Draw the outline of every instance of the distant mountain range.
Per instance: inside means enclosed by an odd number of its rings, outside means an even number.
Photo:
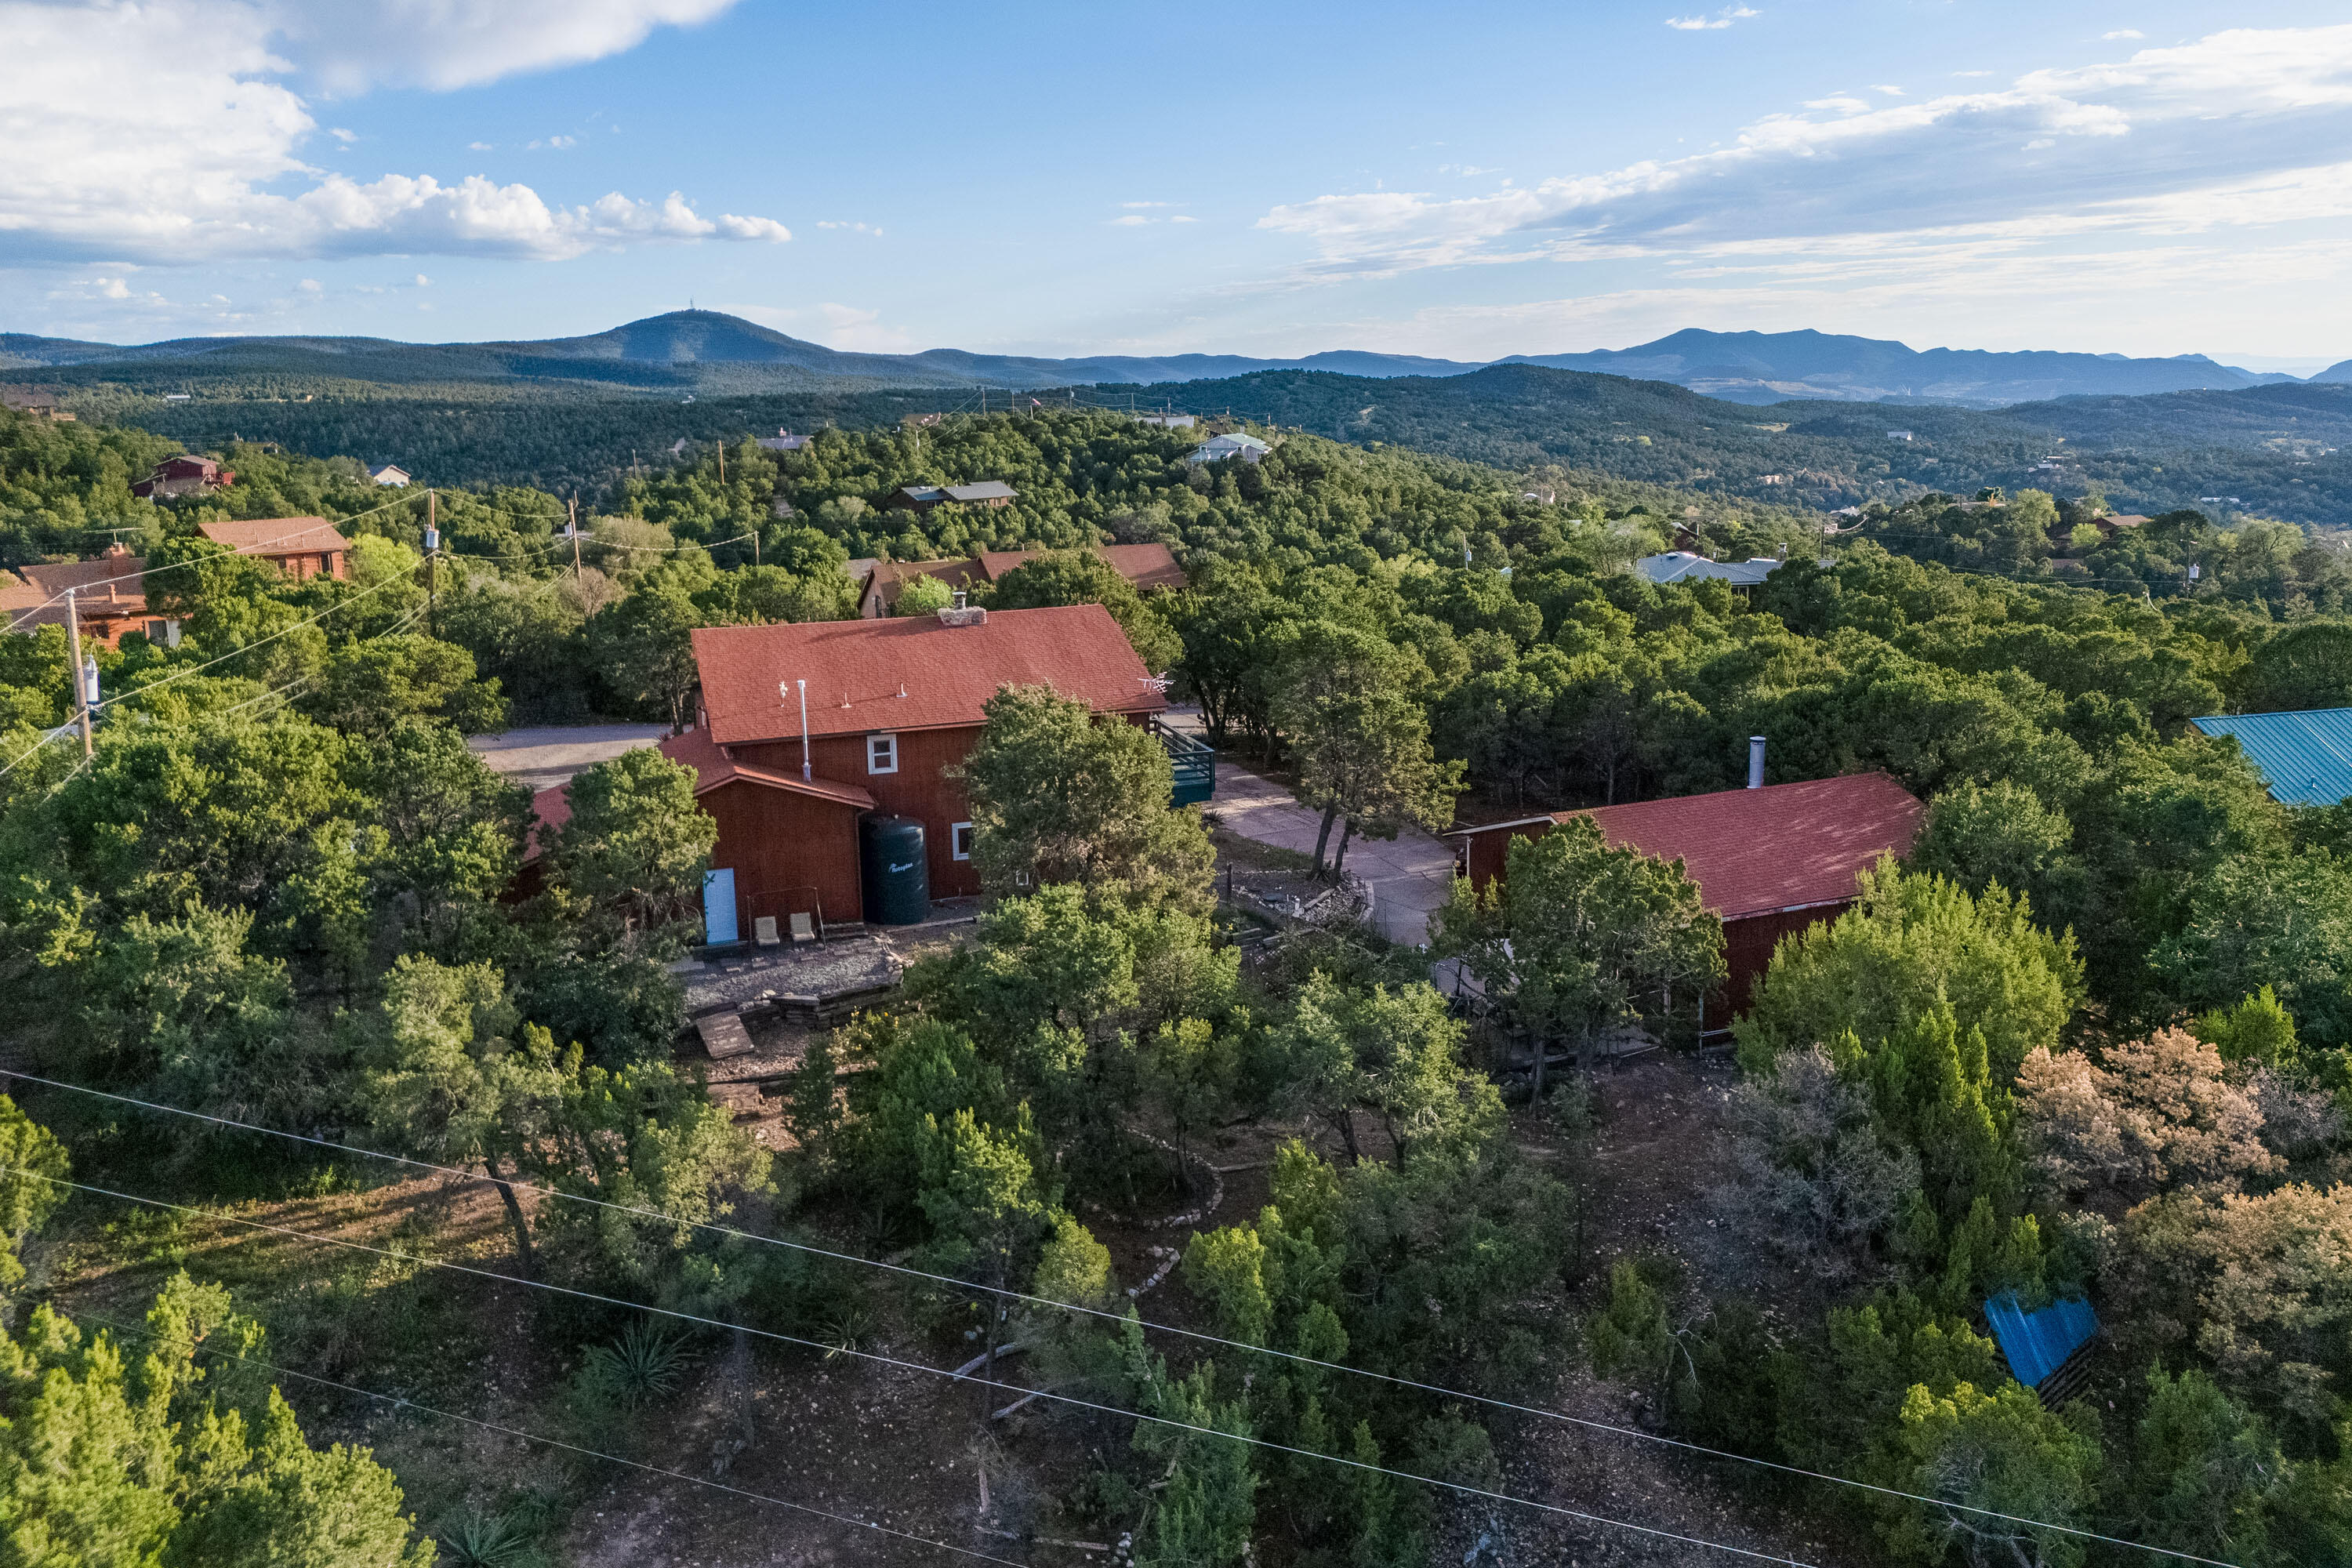
[[[2058,398],[2225,390],[2297,381],[2294,376],[2238,369],[2198,354],[2162,358],[2036,351],[1915,350],[1896,342],[1806,331],[1777,333],[1683,331],[1633,348],[1474,363],[1339,350],[1288,360],[1210,354],[1045,358],[934,350],[908,355],[838,352],[720,312],[680,311],[644,319],[593,335],[557,340],[441,344],[334,337],[208,337],[131,346],[0,333],[0,371],[41,372],[40,380],[64,386],[108,382],[146,391],[194,380],[306,377],[396,383],[549,383],[635,390],[730,393],[852,387],[1003,388],[1183,383],[1285,370],[1321,371],[1367,378],[1452,377],[1499,364],[1526,364],[1668,383],[1729,402],[1755,405],[1805,399],[1995,407]],[[2314,382],[2352,383],[2352,359],[2309,378]]]

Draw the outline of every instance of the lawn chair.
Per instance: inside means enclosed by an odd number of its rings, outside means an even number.
[[[791,941],[795,945],[804,942],[816,942],[819,939],[814,917],[810,912],[792,912],[789,918]]]
[[[776,919],[772,916],[761,916],[754,921],[755,941],[760,947],[780,945],[781,941]]]

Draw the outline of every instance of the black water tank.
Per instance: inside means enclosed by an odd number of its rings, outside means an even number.
[[[917,924],[929,917],[928,865],[924,826],[919,820],[909,817],[869,815],[860,818],[861,883],[866,922],[897,925]]]

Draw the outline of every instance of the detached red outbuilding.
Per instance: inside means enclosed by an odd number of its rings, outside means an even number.
[[[1925,807],[1889,774],[1872,773],[1513,819],[1452,833],[1460,870],[1482,887],[1506,873],[1509,840],[1540,836],[1573,816],[1590,816],[1609,843],[1664,860],[1680,859],[1707,907],[1723,921],[1728,973],[1724,990],[1707,1003],[1704,1027],[1720,1030],[1746,1006],[1780,940],[1834,916],[1854,901],[1859,875],[1884,857],[1907,855],[1924,821]]]
[[[1165,710],[1166,700],[1107,609],[1092,605],[1000,612],[945,611],[931,616],[703,628],[691,636],[701,683],[696,727],[660,744],[662,752],[697,770],[697,799],[719,827],[705,910],[713,941],[750,938],[763,917],[783,928],[796,912],[837,924],[865,921],[858,824],[869,813],[920,822],[931,896],[969,896],[981,890],[971,859],[971,816],[961,782],[948,774],[979,742],[987,700],[1007,686],[1040,686],[1140,724]],[[562,789],[544,792],[534,804],[541,825],[551,826],[570,815]]]

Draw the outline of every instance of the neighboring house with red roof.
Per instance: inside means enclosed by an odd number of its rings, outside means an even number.
[[[936,577],[953,588],[971,589],[993,582],[1046,552],[1033,550],[1013,552],[980,552],[975,557],[912,563],[850,562],[847,568],[861,585],[859,614],[862,618],[877,618],[893,614],[900,593],[916,577]],[[1178,590],[1187,585],[1187,577],[1165,543],[1088,546],[1140,591]]]
[[[240,554],[253,555],[275,563],[287,576],[299,580],[322,575],[339,579],[347,577],[350,542],[332,524],[319,517],[296,517],[202,523],[199,530],[208,539]]]
[[[1721,1030],[1744,1008],[1780,939],[1842,912],[1856,897],[1858,876],[1885,857],[1908,854],[1924,821],[1926,807],[1888,773],[1868,773],[1520,818],[1457,830],[1450,835],[1461,870],[1482,887],[1506,873],[1508,843],[1515,837],[1540,836],[1573,816],[1592,818],[1609,843],[1664,860],[1680,859],[1706,906],[1723,921],[1728,974],[1721,997],[1708,1002],[1704,1027]]]
[[[834,925],[866,919],[859,860],[859,818],[877,814],[920,822],[931,896],[967,896],[981,890],[971,859],[971,818],[961,784],[946,772],[965,760],[979,741],[987,700],[1006,686],[1041,685],[1138,724],[1164,710],[1166,700],[1107,609],[1084,605],[988,614],[978,610],[890,619],[710,627],[691,634],[700,680],[695,728],[661,744],[663,753],[697,770],[696,797],[719,827],[705,910],[715,937],[731,920],[740,937],[750,938],[762,916],[785,928],[792,913],[814,913]],[[557,788],[536,796],[534,841],[569,818],[568,798]],[[806,682],[805,730],[799,697]]]
[[[95,559],[73,562],[28,563],[16,568],[16,580],[0,572],[0,626],[12,626],[18,633],[30,634],[44,625],[66,625],[66,590],[74,589],[74,606],[83,637],[114,647],[128,632],[142,632],[159,644],[170,637],[173,621],[151,616],[143,585],[145,561],[117,542]]]

